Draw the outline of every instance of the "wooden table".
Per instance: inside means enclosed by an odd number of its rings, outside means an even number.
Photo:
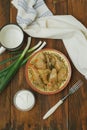
[[[4,92],[0,94],[0,130],[87,130],[87,82],[83,76],[78,72],[71,61],[61,40],[58,40],[44,39],[47,43],[47,47],[56,49],[62,52],[69,58],[72,68],[72,76],[67,88],[58,94],[53,95],[49,96],[42,95],[35,92],[29,87],[26,81],[24,73],[25,71],[25,66],[21,67],[17,74],[15,76],[4,91]],[[54,7],[53,4],[53,0],[45,0],[45,1],[47,5],[51,10],[54,14],[61,15],[70,14],[74,16],[79,20],[87,27],[87,0],[57,0],[57,2]],[[27,112],[22,112],[16,109],[13,104],[13,99],[14,95],[17,91],[23,89],[28,89],[32,91],[35,95],[36,101],[36,103],[34,107],[31,111]],[[11,0],[0,0],[0,28],[4,25],[10,23],[16,23],[16,9],[10,4]],[[56,110],[54,114],[50,116],[47,120],[43,120],[42,118],[43,116],[48,110],[53,105],[65,95],[67,94],[70,87],[79,79],[83,80],[84,84],[77,92],[66,100],[63,105],[62,105]],[[12,56],[6,52],[0,56],[0,61],[6,58]],[[37,43],[40,39],[38,38],[32,38],[32,46]],[[1,69],[11,63],[8,63],[3,66],[0,66],[0,70]],[[28,35],[25,35],[25,43],[27,40]]]

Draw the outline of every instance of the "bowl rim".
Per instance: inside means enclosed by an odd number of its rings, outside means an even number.
[[[61,52],[55,49],[46,48],[44,49],[43,49],[33,54],[27,62],[25,68],[25,74],[26,80],[29,86],[35,91],[41,94],[45,95],[49,95],[56,94],[60,92],[65,88],[66,88],[71,78],[71,75],[72,71],[70,63],[67,57]],[[53,51],[54,53],[54,51],[59,54],[63,56],[63,57],[67,63],[68,65],[68,71],[69,69],[68,74],[66,81],[63,86],[59,89],[55,91],[51,91],[45,92],[47,91],[42,91],[33,86],[28,77],[28,70],[27,72],[29,64],[31,66],[30,62],[34,56],[41,52],[43,52],[44,51]]]
[[[24,31],[23,30],[18,24],[14,23],[9,23],[4,25],[0,28],[0,32],[3,31],[4,28],[12,26],[17,27],[19,29],[20,29],[21,32],[23,36],[22,40],[19,45],[13,48],[6,47],[2,42],[0,43],[1,45],[2,46],[8,50],[13,51],[20,49],[22,47],[24,39]]]

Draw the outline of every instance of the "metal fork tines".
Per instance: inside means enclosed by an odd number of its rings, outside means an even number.
[[[69,93],[61,99],[64,101],[68,96],[70,96],[71,95],[79,89],[83,83],[82,80],[78,80],[69,90]]]
[[[72,88],[69,89],[69,93],[72,94],[78,90],[82,85],[83,84],[82,80],[80,80],[76,82],[72,87]]]

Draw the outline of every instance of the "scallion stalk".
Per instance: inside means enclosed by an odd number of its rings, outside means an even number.
[[[34,51],[38,48],[38,49],[44,47],[45,45],[44,43],[42,44],[42,41],[39,41],[36,46],[36,45],[30,49],[26,52],[26,55],[27,53],[32,53],[33,52],[34,53]],[[2,76],[5,72],[8,71],[10,68],[13,67],[13,64],[16,63],[14,62],[10,65],[4,69],[6,69],[0,70],[0,77],[2,77]],[[14,58],[16,57],[17,58],[22,54],[16,55]],[[23,61],[24,63],[21,64],[23,64],[26,63],[25,60]],[[1,62],[5,62],[5,60]],[[42,45],[41,44],[42,44]],[[28,58],[27,58],[28,59]],[[9,60],[10,61],[10,60]],[[26,61],[27,61],[27,60]],[[22,65],[21,65],[22,66]]]
[[[10,81],[20,67],[25,64],[30,57],[35,53],[43,48],[46,44],[46,42],[44,42],[42,43],[41,41],[36,45],[30,49],[28,51],[29,44],[30,46],[31,38],[29,38],[28,41],[28,43],[26,47],[22,53],[23,54],[18,54],[19,58],[11,64],[11,65],[4,69],[0,71],[0,92],[2,92]],[[32,53],[30,55],[25,58],[24,59],[25,54],[29,54],[27,53]]]
[[[42,49],[46,44],[46,42],[42,42],[44,43],[36,50],[30,55],[26,58],[25,58],[21,64],[21,66],[25,64],[32,55]],[[38,46],[38,45],[37,44],[37,46]]]
[[[0,62],[0,65],[2,65],[10,61],[16,60],[21,54],[23,51],[20,51],[20,54],[17,54],[16,56],[9,58],[6,59]],[[32,52],[39,47],[42,43],[42,41],[40,41],[36,44],[38,45],[36,45],[30,49],[28,50],[26,54],[28,54]],[[11,53],[13,53],[12,51]],[[16,53],[15,51],[14,53]]]
[[[13,77],[17,71],[20,67],[20,63],[21,64],[26,53],[29,47],[31,41],[31,37],[29,37],[29,41],[26,47],[19,58],[18,59],[14,64],[13,67],[11,67],[9,71],[5,76],[4,80],[2,80],[2,82],[0,84],[0,92],[1,92],[5,89],[7,85]]]

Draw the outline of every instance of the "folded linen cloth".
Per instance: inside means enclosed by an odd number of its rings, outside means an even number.
[[[42,38],[60,39],[62,39],[65,46],[71,59],[73,63],[80,73],[84,75],[87,80],[87,56],[86,58],[87,52],[87,31],[86,27],[77,20],[77,19],[70,15],[63,15],[59,16],[57,15],[53,16],[52,12],[50,11],[46,5],[43,0],[13,0],[12,3],[17,9],[18,10],[17,17],[17,21],[18,23],[23,29],[26,33],[33,37]]]

